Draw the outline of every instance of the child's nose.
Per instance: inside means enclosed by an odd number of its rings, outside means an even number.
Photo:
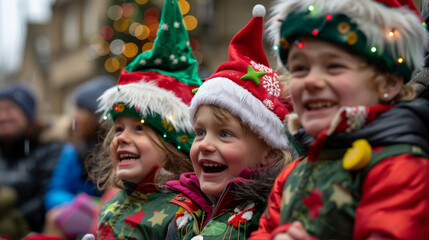
[[[213,140],[210,135],[206,135],[202,141],[200,142],[199,146],[199,150],[203,152],[212,152],[216,150],[215,146],[213,142]]]
[[[128,131],[124,130],[124,131],[120,133],[117,137],[117,140],[119,144],[122,143],[130,143],[131,137],[130,138],[130,133]]]
[[[305,81],[305,85],[306,89],[311,90],[315,90],[323,88],[325,85],[325,81],[323,73],[317,69],[311,69],[311,70],[306,77],[304,81]]]

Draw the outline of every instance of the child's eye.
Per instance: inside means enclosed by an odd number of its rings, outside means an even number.
[[[141,131],[145,130],[144,129],[143,125],[141,124],[140,124],[136,126],[136,130]]]
[[[205,135],[205,131],[204,131],[201,129],[196,129],[195,132],[196,137],[203,137]]]
[[[302,65],[295,65],[291,67],[290,66],[290,71],[291,73],[295,72],[299,72],[307,70],[307,68]]]
[[[302,65],[291,65],[289,69],[290,73],[292,76],[293,77],[298,77],[305,76],[305,75],[309,70],[306,66]]]
[[[219,135],[219,136],[224,138],[229,137],[233,136],[232,135],[230,132],[223,130],[222,130]]]
[[[327,69],[328,73],[333,74],[339,74],[343,72],[346,68],[347,67],[343,64],[337,63],[331,63],[327,65]]]
[[[117,126],[116,128],[115,126],[115,133],[119,133],[123,131],[124,129],[121,127]]]
[[[329,64],[328,67],[328,69],[335,69],[344,68],[345,66],[341,64],[331,63],[333,64]]]

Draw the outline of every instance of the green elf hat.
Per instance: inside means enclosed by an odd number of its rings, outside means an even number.
[[[425,49],[428,37],[424,22],[412,0],[293,0],[283,1],[277,0],[272,8],[273,12],[273,17],[270,21],[268,32],[278,52],[279,59],[283,65],[287,65],[287,59],[290,46],[295,43],[300,47],[306,47],[299,41],[300,37],[312,37],[341,45],[347,49],[366,58],[372,63],[378,65],[381,70],[387,71],[395,75],[403,76],[405,82],[409,81],[414,70],[420,70],[423,66]]]
[[[199,87],[202,84],[197,72],[198,64],[192,53],[187,32],[183,24],[181,15],[177,0],[165,0],[159,27],[153,49],[139,55],[126,67],[121,71],[117,86],[108,89],[99,99],[99,112],[102,112],[105,120],[109,118],[114,121],[117,115],[128,115],[141,119],[141,122],[150,126],[167,141],[186,154],[188,154],[194,138],[193,129],[188,114],[188,106],[193,96],[192,89]]]

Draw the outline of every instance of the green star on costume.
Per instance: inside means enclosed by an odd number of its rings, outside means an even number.
[[[339,210],[342,206],[342,205],[347,204],[351,205],[352,203],[352,198],[351,194],[346,191],[345,192],[345,188],[343,188],[337,184],[334,184],[333,187],[334,192],[333,193],[330,197],[329,200],[335,202],[336,205]]]
[[[261,72],[255,71],[251,65],[249,65],[248,68],[247,74],[246,74],[239,79],[244,80],[252,80],[256,85],[260,85],[260,83],[259,78],[267,74],[265,72]]]
[[[282,205],[286,205],[290,202],[291,196],[292,198],[291,184],[289,184],[289,185],[286,189],[283,194],[282,200],[280,201],[282,201]]]
[[[157,211],[159,210],[154,211],[154,214],[152,218],[148,219],[148,221],[152,222],[152,227],[153,227],[158,224],[158,225],[162,225],[163,220],[168,216],[168,215],[164,213],[165,209],[161,210],[163,211]]]
[[[108,206],[104,212],[103,213],[104,217],[107,213],[111,212],[114,213],[114,212],[119,205],[118,206],[118,201],[114,202],[108,205]]]

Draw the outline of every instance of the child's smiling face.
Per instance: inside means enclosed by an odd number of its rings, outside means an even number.
[[[351,54],[334,44],[324,41],[311,38],[306,38],[302,40],[304,47],[300,48],[295,45],[292,46],[288,57],[289,68],[291,75],[290,92],[294,108],[299,118],[302,125],[307,132],[315,136],[329,126],[334,116],[341,107],[348,106],[370,106],[380,104],[380,95],[375,86],[374,82],[375,71],[373,67],[363,67],[365,63],[364,59],[356,55]]]
[[[220,196],[228,181],[238,176],[241,171],[246,168],[255,168],[261,166],[266,158],[271,149],[267,144],[262,141],[250,130],[245,131],[239,121],[234,116],[227,114],[226,118],[221,121],[217,120],[209,106],[203,104],[197,111],[195,118],[194,128],[196,136],[191,148],[190,155],[194,170],[199,180],[202,192],[215,196]]]
[[[139,184],[144,177],[153,169],[155,165],[161,165],[166,155],[153,141],[157,141],[160,145],[159,140],[155,132],[148,127],[144,127],[140,120],[140,119],[126,115],[120,115],[116,117],[114,124],[115,132],[113,140],[110,146],[110,152],[112,159],[118,178],[134,183]]]

